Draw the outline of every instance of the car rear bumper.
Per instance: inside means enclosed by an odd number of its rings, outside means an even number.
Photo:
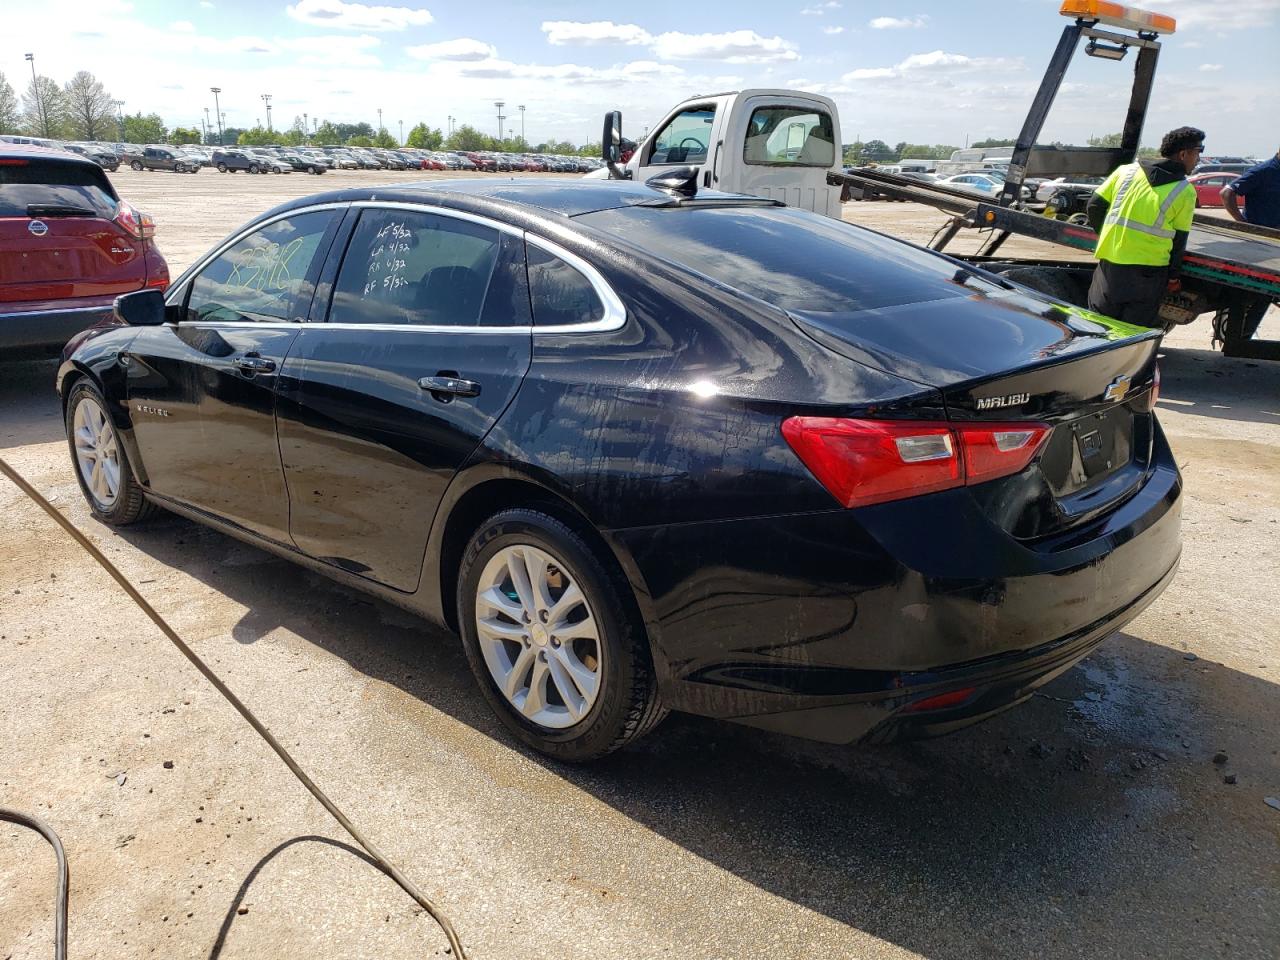
[[[980,516],[966,491],[951,491],[858,510],[612,531],[609,538],[617,545],[647,621],[664,698],[671,708],[832,742],[875,741],[935,735],[981,719],[1024,698],[1083,657],[1153,601],[1174,576],[1180,554],[1181,479],[1163,436],[1158,438],[1151,471],[1141,488],[1105,516],[1053,541],[1021,544]],[[967,690],[945,707],[912,713],[919,700]]]
[[[59,350],[72,336],[94,325],[112,314],[114,300],[113,296],[89,303],[77,300],[74,305],[61,304],[55,307],[48,306],[37,309],[20,308],[27,305],[0,305],[0,353],[29,350]]]

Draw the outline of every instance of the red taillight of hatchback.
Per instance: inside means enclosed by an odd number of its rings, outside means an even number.
[[[148,214],[143,213],[124,201],[120,201],[114,221],[136,239],[149,239],[155,235],[155,220]]]
[[[782,433],[794,452],[837,501],[846,507],[861,507],[988,481],[1018,473],[1031,462],[1046,441],[1052,427],[1041,423],[978,423],[964,424],[929,421],[884,421],[841,418],[791,417],[782,423]]]

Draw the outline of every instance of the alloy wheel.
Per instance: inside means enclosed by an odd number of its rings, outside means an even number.
[[[565,729],[583,720],[591,710],[600,692],[604,653],[598,623],[577,580],[565,564],[546,551],[529,545],[513,545],[500,550],[485,565],[476,588],[475,613],[479,647],[497,689],[523,719],[545,728]]]
[[[76,407],[73,420],[73,435],[77,465],[85,486],[100,510],[108,510],[114,505],[120,493],[121,479],[121,468],[118,442],[115,430],[99,403],[91,397],[84,397]]]

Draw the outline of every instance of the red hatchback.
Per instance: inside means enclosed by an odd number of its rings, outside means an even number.
[[[149,287],[164,289],[169,285],[169,268],[153,242],[154,221],[119,198],[104,171],[91,160],[69,152],[23,145],[0,144],[0,360],[28,352],[57,352],[73,335],[111,314],[115,296]]]
[[[1210,172],[1194,175],[1188,178],[1196,192],[1196,207],[1224,207],[1220,194],[1222,189],[1238,178],[1239,174],[1228,172]],[[1239,201],[1243,207],[1243,197]]]

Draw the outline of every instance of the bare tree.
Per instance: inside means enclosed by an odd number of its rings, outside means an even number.
[[[50,77],[39,76],[29,84],[22,98],[23,129],[32,135],[42,137],[58,137],[65,119],[65,108],[63,91]]]
[[[0,133],[14,133],[18,130],[19,116],[20,116],[15,92],[4,76],[3,72],[0,72]]]
[[[103,84],[87,71],[79,71],[65,86],[63,92],[68,132],[79,140],[100,140],[114,124],[112,97]]]

